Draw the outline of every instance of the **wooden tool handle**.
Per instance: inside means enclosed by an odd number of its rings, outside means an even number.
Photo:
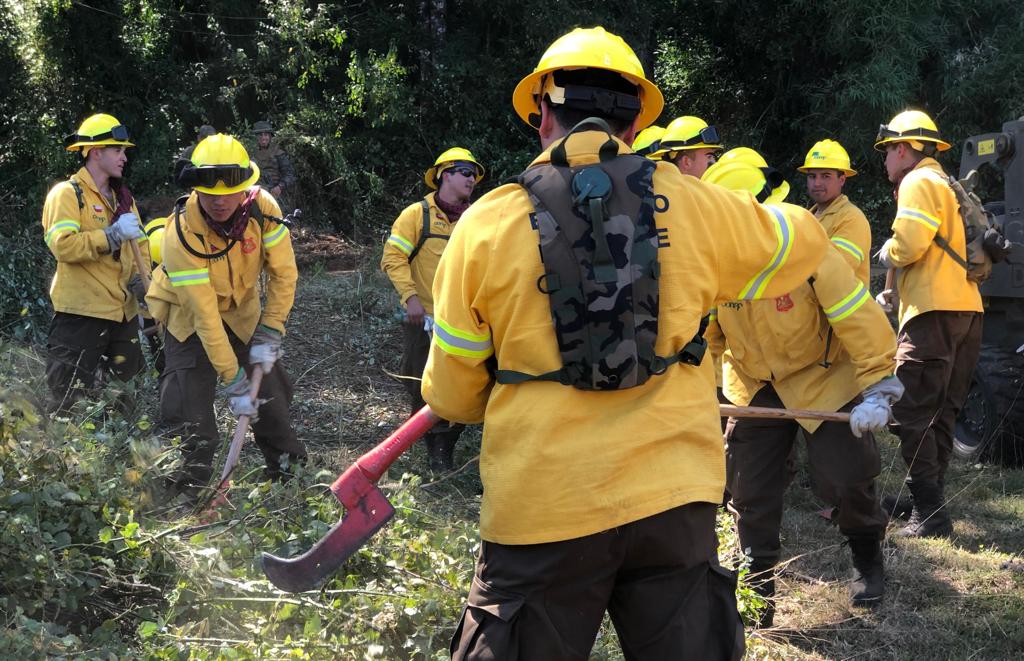
[[[146,291],[148,291],[151,279],[150,265],[143,257],[136,239],[130,239],[128,242],[130,246],[132,255]]]
[[[250,416],[246,415],[240,415],[224,466],[220,481],[221,488],[237,464],[240,456],[240,452],[249,426]],[[261,365],[256,365],[253,370],[249,395],[253,402],[257,400],[264,372]]]
[[[850,413],[813,410],[791,409],[783,409],[767,407],[736,406],[721,404],[720,409],[721,417],[797,419],[843,422],[849,422]]]

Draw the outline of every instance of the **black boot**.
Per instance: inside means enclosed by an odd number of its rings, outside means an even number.
[[[884,513],[891,519],[897,518],[905,520],[909,520],[912,513],[913,505],[912,500],[909,495],[895,496],[897,495],[885,495],[881,501],[881,507]]]
[[[757,612],[757,620],[748,623],[755,628],[768,628],[773,627],[775,607],[774,597],[775,593],[775,562],[760,560],[755,558],[752,562],[748,575],[748,582],[753,590],[765,600],[766,604],[763,610]]]
[[[884,593],[884,563],[880,540],[868,538],[849,538],[849,544],[852,554],[852,561],[854,569],[853,577],[849,591],[852,606],[866,606],[873,607],[881,604]]]
[[[952,524],[947,510],[944,505],[944,495],[939,482],[914,480],[910,485],[913,507],[910,520],[906,526],[895,534],[900,537],[948,537],[952,535]]]
[[[443,473],[453,471],[453,455],[455,444],[457,439],[442,435],[431,435],[426,438],[426,445],[428,456],[428,464],[431,471],[435,473]]]

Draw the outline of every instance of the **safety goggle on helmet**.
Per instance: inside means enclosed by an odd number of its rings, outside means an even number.
[[[246,190],[259,180],[260,171],[258,165],[250,160],[244,147],[233,137],[218,133],[201,141],[193,151],[192,162],[182,169],[177,181],[180,185],[201,192],[216,195],[227,195]]]

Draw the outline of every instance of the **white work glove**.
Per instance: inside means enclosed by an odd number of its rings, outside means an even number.
[[[104,230],[111,253],[119,249],[122,242],[143,237],[143,230],[140,224],[138,216],[132,212],[128,212],[120,215],[116,221],[106,228]]]
[[[430,315],[424,315],[423,328],[428,334],[432,334],[435,323],[433,317]]]
[[[876,431],[886,426],[892,418],[891,408],[892,404],[900,399],[904,392],[904,385],[894,376],[890,376],[865,389],[862,394],[863,401],[855,406],[851,412],[850,425],[853,434],[859,439],[866,431]]]
[[[895,294],[895,290],[891,289],[885,289],[876,296],[875,299],[878,304],[885,313],[890,313],[894,310]]]
[[[264,325],[259,324],[252,338],[249,354],[250,365],[261,365],[265,374],[271,371],[276,361],[283,356],[282,341],[282,335],[275,330]]]
[[[877,260],[879,263],[887,268],[893,268],[894,266],[891,259],[890,253],[891,245],[893,242],[893,238],[890,238],[885,241],[876,255]]]
[[[232,382],[223,387],[221,393],[227,397],[232,414],[238,417],[245,415],[250,417],[251,422],[255,422],[258,418],[258,411],[259,401],[254,401],[250,396],[251,383],[243,368],[239,368],[238,372]]]

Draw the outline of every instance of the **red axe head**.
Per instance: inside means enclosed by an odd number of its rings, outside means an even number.
[[[356,461],[331,485],[331,491],[346,509],[346,514],[329,532],[306,553],[291,559],[282,558],[266,553],[262,553],[262,566],[267,577],[276,587],[289,592],[300,592],[314,589],[339,567],[394,515],[395,509],[375,484],[387,467],[403,452],[435,424],[437,419],[425,405],[385,441]]]
[[[375,484],[362,473],[358,464],[354,464],[335,482],[335,487],[342,483],[345,489],[351,488],[351,493],[340,493],[333,487],[338,500],[345,504],[347,512],[339,522],[318,542],[306,553],[291,559],[281,558],[268,553],[262,553],[262,565],[267,578],[280,589],[289,592],[301,592],[317,588],[325,579],[337,569],[395,514],[395,509]]]

